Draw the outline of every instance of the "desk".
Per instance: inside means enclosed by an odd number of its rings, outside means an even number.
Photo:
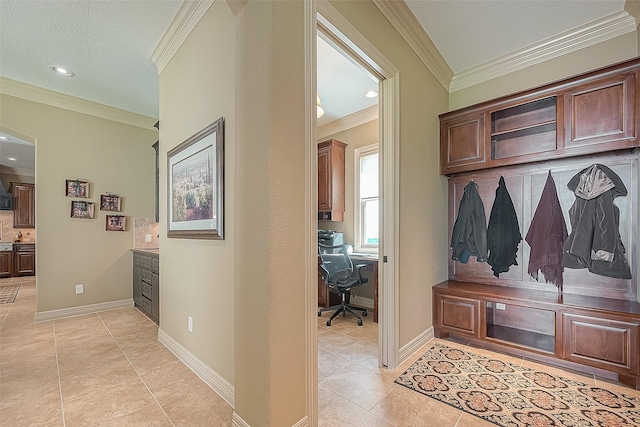
[[[374,307],[373,320],[376,324],[378,321],[378,255],[359,254],[355,254],[351,253],[350,257],[354,265],[359,265],[364,264],[366,269],[370,270],[373,274],[374,290]]]

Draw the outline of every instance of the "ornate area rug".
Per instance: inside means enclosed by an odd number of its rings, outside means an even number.
[[[439,344],[436,344],[394,381],[399,384],[497,425],[507,427],[530,426],[542,427],[549,426],[584,427],[640,427],[640,394],[631,389],[626,394],[584,384],[579,382]]]
[[[20,284],[0,284],[0,304],[13,303],[15,299],[20,288]]]

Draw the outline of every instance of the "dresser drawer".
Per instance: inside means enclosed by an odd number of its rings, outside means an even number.
[[[143,296],[142,301],[142,307],[145,312],[150,313],[152,312],[152,301],[147,298]]]

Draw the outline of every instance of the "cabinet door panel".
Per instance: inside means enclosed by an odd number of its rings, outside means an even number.
[[[10,251],[4,251],[0,253],[0,277],[11,277],[13,272],[13,253]]]
[[[134,303],[138,306],[142,305],[142,269],[134,265],[133,270],[133,295]]]
[[[318,149],[318,210],[331,210],[332,189],[331,180],[331,163],[330,152],[327,148]]]
[[[594,144],[610,143],[617,141],[634,139],[636,134],[635,123],[635,74],[631,73],[626,75],[604,78],[588,84],[578,86],[565,92],[565,103],[566,137],[565,148],[569,149]]]
[[[478,300],[449,296],[439,296],[437,300],[438,304],[437,310],[440,314],[437,319],[437,323],[440,323],[441,329],[450,332],[479,337],[479,329],[480,319],[479,321],[480,303]]]
[[[35,228],[35,194],[34,184],[16,183],[12,183],[12,186],[15,199],[14,222],[14,228]]]
[[[441,140],[440,144],[442,173],[448,173],[474,169],[474,167],[466,167],[464,166],[477,165],[486,162],[485,149],[485,123],[484,114],[475,114],[458,117],[443,121],[440,128]]]
[[[640,325],[635,323],[571,314],[564,314],[564,332],[565,342],[564,346],[565,358],[572,361],[619,372],[638,373],[638,331]]]

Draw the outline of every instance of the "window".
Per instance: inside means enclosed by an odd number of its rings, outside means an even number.
[[[354,212],[355,232],[355,252],[368,252],[377,253],[379,244],[379,189],[378,144],[368,146],[354,149],[355,168],[354,175],[355,190],[354,188],[355,202]]]

